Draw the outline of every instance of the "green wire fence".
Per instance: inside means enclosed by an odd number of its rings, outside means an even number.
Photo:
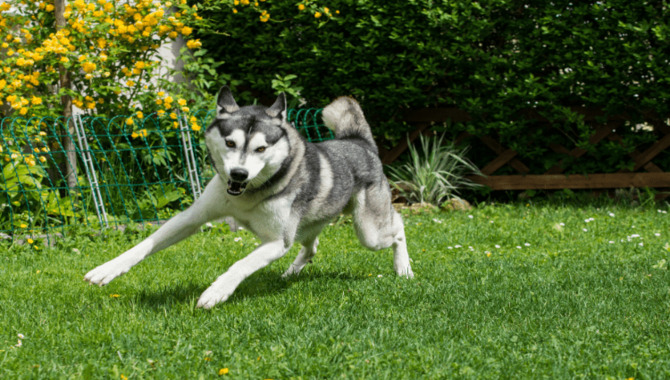
[[[88,116],[31,118],[3,118],[0,122],[0,239],[43,239],[50,240],[72,228],[87,226],[97,229],[118,227],[132,223],[158,222],[189,206],[199,194],[204,185],[214,174],[209,164],[202,131],[214,117],[214,111],[201,110],[187,115],[160,116],[152,114],[140,119],[135,116],[120,115],[109,118]],[[333,138],[333,133],[322,124],[319,109],[293,109],[288,111],[288,119],[309,141],[316,142]]]

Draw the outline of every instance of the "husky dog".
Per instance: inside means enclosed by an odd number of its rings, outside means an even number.
[[[319,233],[328,223],[343,211],[352,214],[357,237],[365,247],[376,250],[393,246],[395,271],[399,276],[413,277],[407,250],[402,219],[392,206],[390,188],[384,175],[370,128],[358,103],[350,97],[338,98],[324,109],[322,114],[325,125],[335,132],[336,139],[316,144],[307,142],[286,119],[286,98],[282,93],[271,107],[255,106],[238,107],[228,87],[223,87],[218,93],[216,118],[205,131],[206,144],[217,174],[206,187],[202,195],[186,210],[172,218],[154,233],[134,247],[112,260],[97,267],[85,275],[85,280],[93,284],[105,285],[150,255],[194,234],[204,222],[230,216],[258,236],[262,244],[223,273],[199,298],[198,307],[209,308],[228,299],[239,284],[253,273],[285,255],[297,240],[303,247],[283,276],[297,275],[316,253]]]

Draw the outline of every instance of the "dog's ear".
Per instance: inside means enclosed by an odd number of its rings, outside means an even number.
[[[274,118],[281,118],[282,120],[286,120],[287,108],[286,98],[285,93],[281,92],[278,97],[274,104],[265,111],[270,116]]]
[[[224,85],[219,91],[217,98],[217,114],[222,114],[235,112],[240,109],[236,102],[229,87]]]

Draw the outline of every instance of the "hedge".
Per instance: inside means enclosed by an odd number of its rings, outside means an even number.
[[[312,13],[297,11],[297,2],[260,3],[271,15],[269,22],[260,22],[251,5],[234,14],[224,1],[209,1],[199,5],[201,13],[213,26],[196,31],[210,55],[224,64],[218,69],[228,75],[243,93],[242,102],[272,96],[271,82],[279,76],[296,75],[290,85],[301,89],[301,95],[310,105],[322,105],[338,95],[349,94],[359,99],[372,123],[376,135],[387,148],[403,139],[412,127],[402,121],[407,110],[448,105],[466,111],[472,118],[470,122],[449,126],[451,130],[465,130],[476,135],[496,134],[502,144],[518,151],[525,159],[538,160],[538,166],[549,167],[553,162],[542,162],[548,149],[537,145],[538,140],[588,148],[588,139],[593,130],[576,108],[602,110],[601,123],[610,117],[623,115],[628,121],[622,142],[602,145],[606,152],[594,152],[595,156],[614,154],[604,162],[591,162],[589,171],[618,170],[631,164],[624,157],[638,146],[654,139],[649,133],[640,133],[634,126],[643,122],[660,123],[670,115],[670,32],[668,4],[664,1],[632,2],[626,0],[530,2],[505,0],[397,1],[365,0],[334,0],[324,5],[340,13],[315,19]],[[527,117],[529,113],[547,119],[542,123]]]

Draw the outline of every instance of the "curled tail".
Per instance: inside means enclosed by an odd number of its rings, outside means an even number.
[[[377,151],[377,147],[373,138],[372,133],[359,104],[352,97],[339,97],[323,109],[322,116],[325,125],[334,132],[336,139],[357,137],[362,139],[371,145]]]

